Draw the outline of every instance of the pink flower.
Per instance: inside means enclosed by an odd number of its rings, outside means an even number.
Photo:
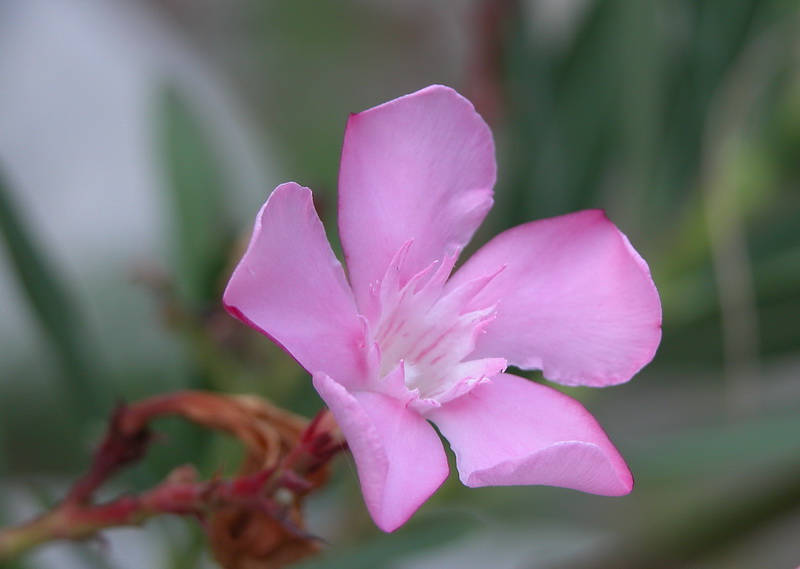
[[[468,486],[542,484],[572,488],[603,495],[626,495],[634,482],[625,462],[593,417],[578,402],[552,388],[504,372],[507,365],[542,370],[546,378],[565,385],[605,386],[625,382],[652,359],[660,338],[661,305],[646,263],[601,210],[590,210],[524,224],[499,234],[451,275],[456,259],[490,208],[496,168],[491,132],[469,102],[448,87],[432,86],[350,117],[346,128],[339,181],[339,227],[349,276],[335,257],[313,205],[311,191],[292,182],[277,187],[259,213],[251,241],[224,294],[228,311],[279,344],[313,375],[313,384],[340,424],[354,456],[366,505],[377,525],[387,532],[400,527],[448,476],[448,463],[436,426],[455,451],[461,481]]]

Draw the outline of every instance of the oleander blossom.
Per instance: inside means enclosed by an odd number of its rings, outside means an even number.
[[[553,388],[504,372],[508,365],[541,370],[547,379],[566,385],[605,386],[627,381],[652,359],[660,338],[661,307],[647,264],[601,210],[589,210],[527,223],[497,235],[453,273],[457,257],[491,207],[496,169],[491,131],[467,100],[448,87],[432,86],[349,117],[345,133],[339,180],[339,229],[348,275],[331,249],[307,188],[288,182],[275,189],[258,215],[251,241],[225,292],[223,301],[230,312],[283,347],[313,376],[313,384],[341,427],[353,455],[366,505],[376,524],[386,532],[400,527],[436,490],[449,474],[446,455],[433,423],[453,448],[461,481],[468,486],[545,484],[605,495],[626,495],[634,481],[625,463],[600,426],[580,403]]]

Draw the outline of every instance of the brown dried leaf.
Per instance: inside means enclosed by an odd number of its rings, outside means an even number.
[[[272,495],[264,498],[273,511],[268,512],[254,504],[220,507],[209,518],[208,535],[214,557],[226,569],[277,569],[319,552],[319,542],[303,532],[304,526],[299,493],[279,489],[281,504]],[[204,393],[192,393],[185,401],[184,414],[193,421],[208,427],[227,432],[241,441],[248,450],[239,474],[245,475],[277,467],[282,459],[296,446],[309,423],[307,419],[278,408],[255,396],[222,396]],[[327,469],[323,468],[313,474],[308,491],[321,485],[327,477]]]

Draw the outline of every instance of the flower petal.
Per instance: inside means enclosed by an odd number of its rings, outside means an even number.
[[[467,394],[431,411],[427,415],[449,441],[456,455],[461,481],[468,486],[543,484],[570,488],[602,495],[624,495],[632,489],[633,479],[624,461],[596,421],[579,402],[549,387],[507,374],[500,374],[492,381],[479,385]]]
[[[346,281],[342,267],[332,251],[314,207],[310,190],[288,182],[275,189],[259,213],[248,249],[233,274],[222,299],[229,312],[255,329],[267,335],[289,352],[310,373],[321,371],[347,379],[350,386],[366,375],[365,326],[358,317],[352,293]]]
[[[469,240],[492,204],[492,189],[496,173],[493,139],[488,127],[469,102],[451,89],[441,86],[433,86],[351,116],[346,127],[339,181],[339,226],[352,286],[362,313],[368,314],[369,286],[382,278],[394,256],[408,240],[414,240],[399,274],[401,284],[446,254],[453,254]]]
[[[471,301],[470,306],[480,308],[497,303],[496,318],[487,325],[470,358],[505,357],[511,365],[543,370],[545,377],[563,384],[600,386],[625,382],[651,360],[660,341],[661,305],[648,268],[623,234],[598,210],[589,210],[525,224],[501,233],[478,251],[448,282],[451,287],[481,276],[497,273]]]
[[[363,391],[351,393],[325,374],[314,374],[314,385],[322,398],[330,408],[346,439],[355,461],[363,494],[368,509],[377,526],[390,533],[403,524],[439,487],[448,476],[448,464],[440,439],[430,424],[417,413],[409,410],[402,402],[379,393]]]

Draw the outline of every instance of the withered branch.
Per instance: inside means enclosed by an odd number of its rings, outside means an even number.
[[[62,502],[49,511],[26,523],[0,530],[0,562],[13,558],[38,545],[57,539],[81,540],[95,536],[104,529],[141,524],[156,515],[171,514],[195,517],[203,520],[215,558],[227,569],[248,567],[277,568],[318,551],[319,543],[305,531],[300,508],[304,496],[325,482],[329,460],[346,447],[344,441],[330,413],[326,409],[309,422],[254,396],[225,396],[206,392],[186,391],[148,399],[132,405],[120,405],[112,414],[106,434],[95,452],[88,472],[76,482]],[[239,475],[226,479],[201,480],[191,465],[179,466],[154,488],[136,495],[127,495],[106,503],[95,503],[94,497],[97,490],[121,469],[142,459],[155,438],[149,423],[164,415],[178,415],[205,428],[226,432],[241,441],[247,451]]]

